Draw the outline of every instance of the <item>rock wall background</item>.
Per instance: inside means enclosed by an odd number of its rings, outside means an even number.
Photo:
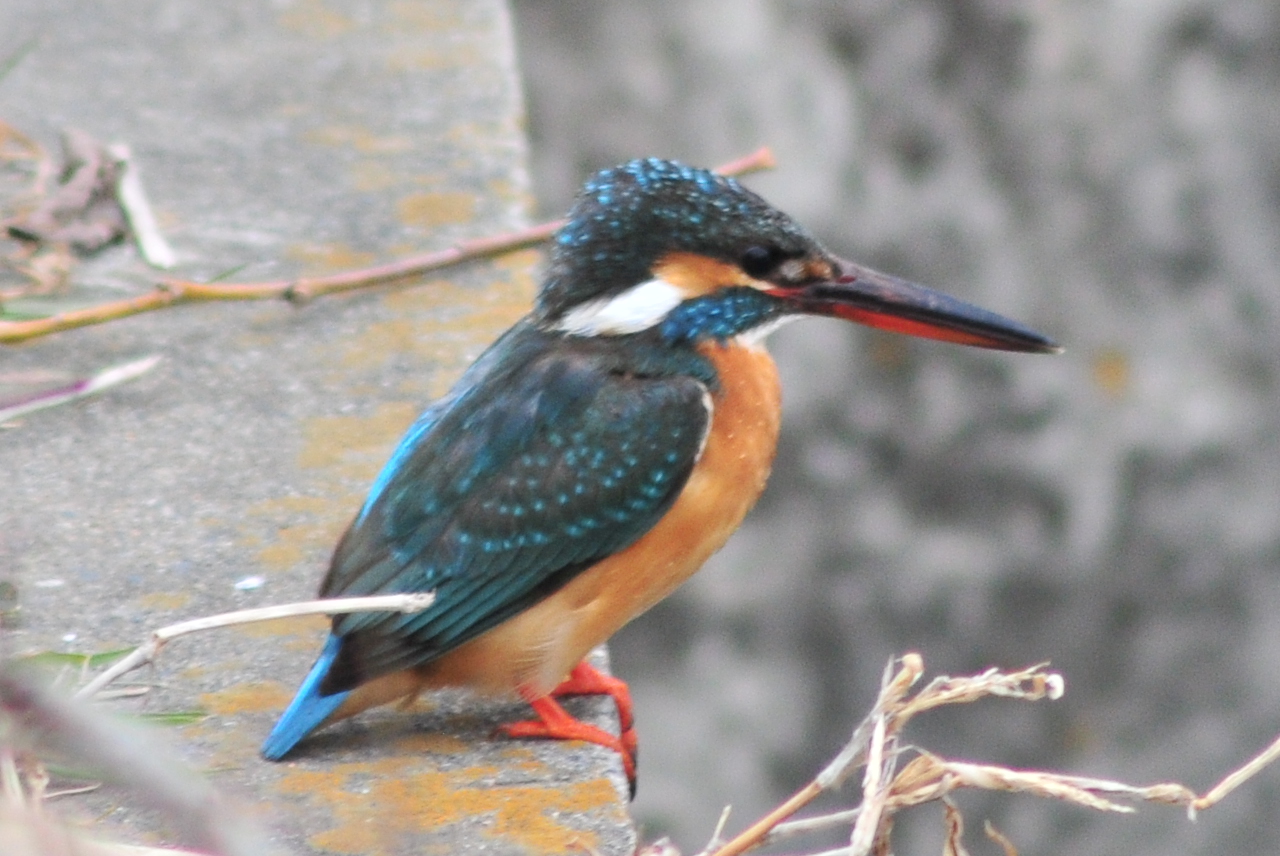
[[[734,804],[736,828],[803,782],[836,750],[869,703],[888,657],[915,648],[935,673],[1049,660],[1068,677],[1068,697],[1053,705],[986,704],[929,716],[913,735],[923,746],[969,758],[1147,782],[1177,779],[1202,790],[1280,732],[1280,444],[1280,6],[1270,0],[868,0],[849,2],[515,0],[539,193],[547,213],[560,213],[587,172],[634,156],[656,154],[712,165],[768,142],[782,167],[749,183],[816,230],[836,251],[1023,319],[1068,346],[1060,358],[1012,357],[884,336],[827,321],[793,325],[774,337],[788,401],[782,446],[770,489],[742,532],[687,588],[617,638],[612,654],[638,695],[642,756],[638,812],[649,836],[670,832],[688,849],[703,845],[724,802]],[[1144,808],[1136,818],[1102,817],[1025,798],[960,797],[973,829],[988,816],[1027,852],[1096,854],[1259,853],[1280,849],[1280,772],[1273,770],[1191,825],[1176,811]],[[899,827],[898,853],[937,853],[941,817],[929,814]]]

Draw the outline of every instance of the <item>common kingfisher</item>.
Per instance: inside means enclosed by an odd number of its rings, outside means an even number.
[[[799,315],[833,316],[906,334],[993,349],[1045,353],[1060,349],[1044,336],[989,311],[833,256],[795,221],[731,178],[668,160],[645,159],[600,172],[585,185],[557,236],[534,309],[479,356],[448,394],[421,414],[397,446],[339,544],[320,589],[320,597],[434,591],[435,603],[419,614],[365,613],[336,616],[320,657],[261,749],[265,759],[279,760],[315,729],[370,708],[448,685],[523,697],[539,718],[502,727],[511,736],[586,740],[618,751],[634,786],[636,744],[627,687],[583,660],[592,649],[673,591],[721,547],[759,497],[771,468],[780,422],[780,389],[775,365],[761,344],[767,333]],[[556,697],[605,692],[618,702],[620,737],[570,717]]]

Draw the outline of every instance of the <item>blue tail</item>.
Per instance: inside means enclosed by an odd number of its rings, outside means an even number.
[[[279,760],[337,709],[350,691],[322,697],[318,692],[319,684],[336,658],[339,647],[339,638],[331,634],[314,666],[299,689],[295,697],[266,739],[261,749],[262,758],[272,761]]]

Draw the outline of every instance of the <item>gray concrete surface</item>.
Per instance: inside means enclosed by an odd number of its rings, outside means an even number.
[[[164,360],[151,375],[96,399],[28,416],[0,431],[0,578],[17,584],[21,613],[1,643],[9,654],[43,650],[93,652],[136,643],[155,627],[186,617],[310,597],[331,548],[400,432],[498,332],[523,313],[533,293],[536,253],[446,272],[419,285],[317,301],[300,309],[284,304],[202,306],[166,311],[0,351],[0,373],[49,368],[81,373],[155,352]],[[525,224],[529,211],[521,105],[507,11],[499,0],[246,2],[12,0],[0,6],[0,58],[32,45],[0,85],[0,119],[52,147],[66,125],[132,146],[163,229],[180,255],[179,275],[201,279],[236,267],[239,280],[339,270]],[[408,712],[380,711],[318,737],[289,764],[260,762],[256,748],[313,659],[324,620],[298,620],[208,635],[172,644],[154,670],[136,677],[154,688],[142,704],[151,711],[204,708],[211,717],[168,736],[184,756],[257,811],[291,853],[398,854],[426,852],[543,853],[579,846],[598,853],[628,853],[633,841],[615,759],[603,750],[489,739],[494,724],[524,715],[518,705],[481,704],[459,695],[433,699]],[[119,297],[148,288],[152,277],[127,246],[83,264],[67,301]],[[114,794],[101,821],[113,834],[156,840],[155,818]],[[64,800],[65,811],[92,816],[105,802]]]

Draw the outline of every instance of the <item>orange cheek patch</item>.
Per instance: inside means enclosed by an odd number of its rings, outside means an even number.
[[[691,253],[675,252],[664,256],[654,267],[655,276],[677,287],[687,297],[702,296],[728,286],[741,285],[764,289],[773,287],[768,284],[751,278],[736,265]]]

